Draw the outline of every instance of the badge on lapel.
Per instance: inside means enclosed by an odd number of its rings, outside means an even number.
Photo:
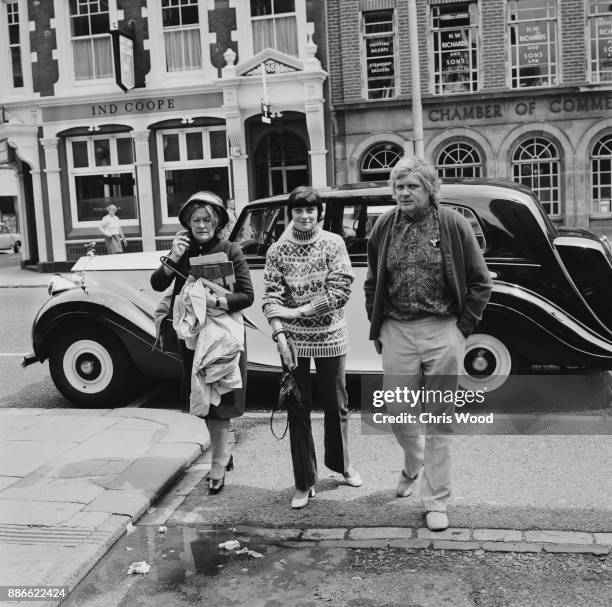
[[[429,242],[429,243],[432,248],[439,249],[440,247],[440,239],[431,239]]]

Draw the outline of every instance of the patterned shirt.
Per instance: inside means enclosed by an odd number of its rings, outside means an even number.
[[[387,289],[384,304],[384,315],[399,320],[411,320],[431,315],[440,316],[448,316],[454,313],[453,300],[444,276],[443,263],[440,247],[440,230],[437,207],[432,206],[422,215],[414,220],[398,208],[392,224],[386,262],[388,272]]]

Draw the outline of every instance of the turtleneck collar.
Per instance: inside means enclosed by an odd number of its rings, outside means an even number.
[[[306,232],[297,230],[294,226],[291,231],[291,235],[292,239],[296,242],[303,243],[308,243],[312,242],[318,238],[322,230],[321,226],[317,224],[314,228]]]

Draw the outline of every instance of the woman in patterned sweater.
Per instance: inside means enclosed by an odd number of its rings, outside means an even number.
[[[273,335],[283,364],[292,369],[302,397],[302,406],[291,403],[287,406],[292,458],[296,491],[292,503],[292,508],[303,508],[314,494],[317,466],[311,428],[310,359],[314,358],[317,376],[318,391],[324,410],[324,431],[325,465],[332,470],[342,474],[347,484],[357,487],[363,484],[358,473],[348,460],[348,401],[345,378],[345,359],[348,346],[348,339],[343,308],[347,302],[354,277],[345,244],[340,236],[323,230],[319,224],[323,210],[321,198],[313,188],[301,185],[290,193],[287,204],[294,225],[268,250],[264,274],[263,311],[273,330]],[[296,361],[289,345],[289,339],[293,342],[297,355]]]

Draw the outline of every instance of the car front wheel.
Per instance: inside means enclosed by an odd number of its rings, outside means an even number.
[[[64,325],[63,332],[56,335],[49,362],[51,376],[57,388],[67,398],[80,406],[104,406],[113,407],[128,402],[133,392],[136,369],[125,348],[116,336],[100,327],[91,326],[67,329]]]
[[[462,388],[469,390],[486,390],[489,394],[507,384],[511,375],[526,370],[526,364],[518,355],[510,351],[502,341],[495,337],[487,334],[471,334],[466,341],[465,352],[459,383]]]

